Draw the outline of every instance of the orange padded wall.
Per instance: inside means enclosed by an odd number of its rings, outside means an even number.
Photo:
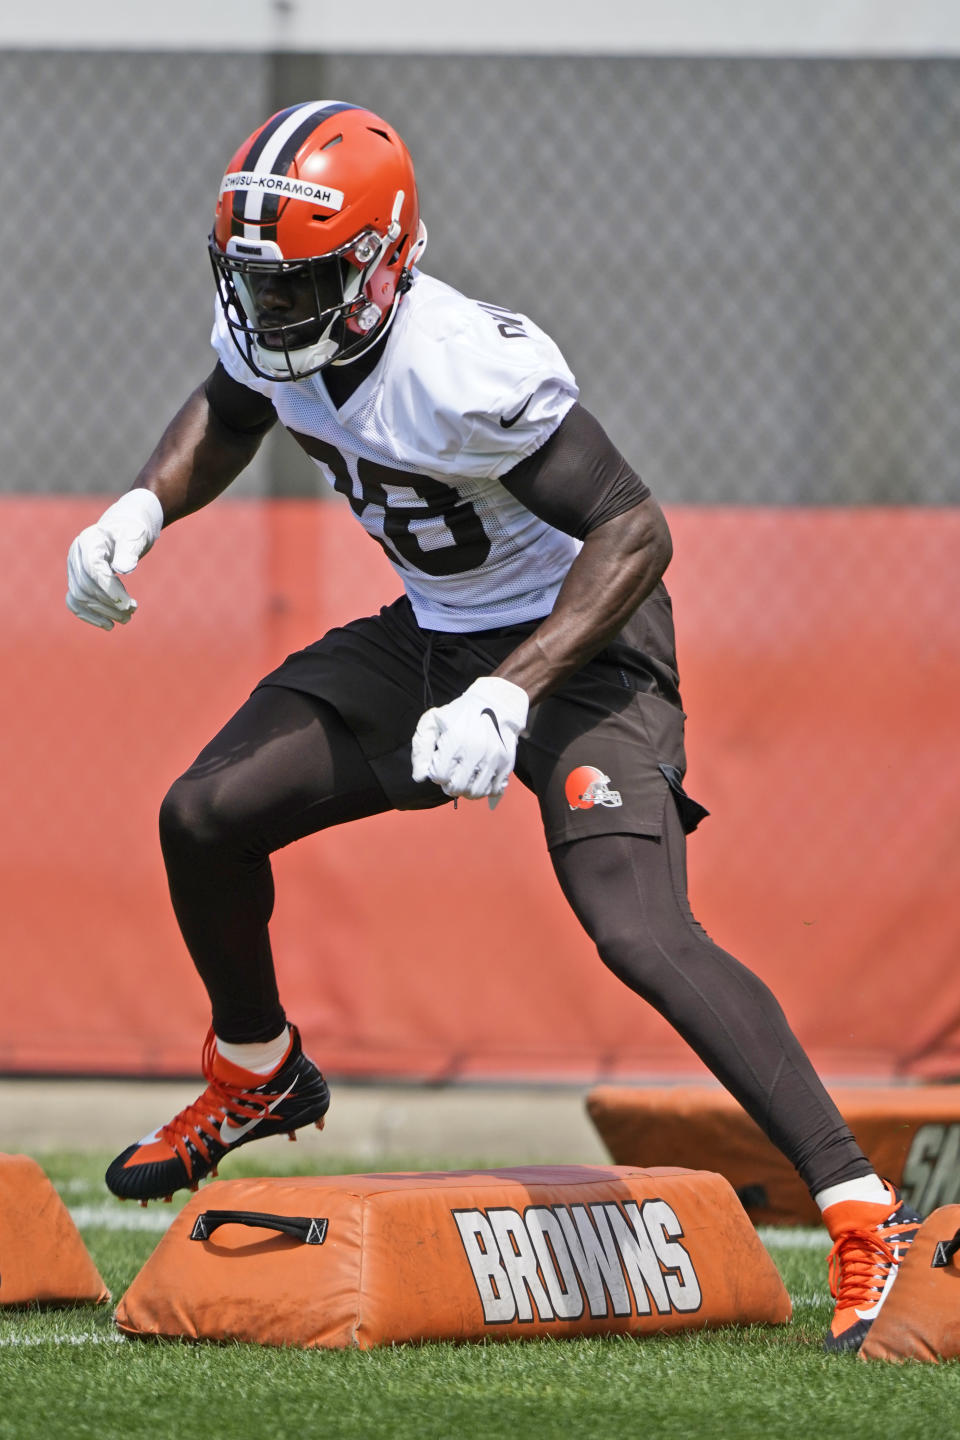
[[[668,577],[674,599],[688,726],[688,789],[714,812],[690,842],[693,909],[711,934],[768,979],[816,1061],[830,1074],[944,1076],[960,1072],[960,971],[956,965],[960,855],[960,510],[809,510],[682,507],[669,510],[676,552]],[[208,1011],[170,914],[155,829],[163,792],[269,667],[331,625],[376,608],[399,590],[393,572],[339,503],[222,501],[168,532],[129,583],[142,608],[129,627],[107,634],[79,624],[63,607],[65,553],[72,536],[104,508],[99,500],[12,498],[0,502],[0,664],[4,680],[4,823],[0,832],[0,1071],[196,1072]],[[469,804],[425,814],[383,816],[304,842],[275,857],[279,896],[273,931],[283,994],[311,1049],[332,1073],[443,1077],[519,1076],[587,1080],[704,1074],[666,1025],[605,972],[564,906],[543,847],[535,804],[516,782],[496,812]]]

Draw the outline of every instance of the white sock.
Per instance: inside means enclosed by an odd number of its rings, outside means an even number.
[[[889,1188],[875,1173],[825,1188],[814,1195],[815,1201],[822,1213],[828,1206],[841,1201],[853,1201],[892,1204]]]
[[[223,1058],[233,1064],[257,1074],[266,1075],[277,1069],[285,1057],[290,1045],[289,1027],[285,1026],[282,1032],[271,1041],[246,1044],[236,1044],[216,1038],[216,1049]]]

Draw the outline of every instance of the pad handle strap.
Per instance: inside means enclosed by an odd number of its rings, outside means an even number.
[[[201,1241],[206,1240],[221,1226],[227,1224],[239,1224],[254,1228],[262,1228],[274,1230],[290,1235],[305,1244],[322,1245],[326,1237],[328,1221],[325,1217],[300,1217],[249,1211],[221,1210],[208,1210],[200,1213],[196,1218],[190,1236],[190,1240]]]
[[[960,1250],[960,1229],[958,1229],[951,1240],[947,1241],[941,1240],[937,1242],[931,1264],[931,1268],[947,1267],[954,1255]]]

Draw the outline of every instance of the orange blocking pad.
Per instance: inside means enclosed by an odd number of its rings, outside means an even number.
[[[909,1359],[929,1362],[960,1357],[960,1205],[949,1205],[936,1210],[921,1227],[900,1268],[894,1284],[860,1350],[859,1357],[864,1360],[877,1359],[898,1362]]]
[[[0,1305],[100,1303],[110,1296],[63,1202],[39,1164],[28,1156],[0,1154]]]
[[[644,1334],[738,1323],[785,1323],[792,1312],[782,1281],[727,1182],[720,1175],[668,1168],[570,1166],[214,1182],[189,1202],[120,1301],[116,1323],[127,1335],[249,1341],[278,1346],[362,1348],[407,1341],[510,1339],[607,1333]]]
[[[817,1208],[795,1171],[732,1097],[722,1090],[705,1087],[643,1089],[619,1087],[596,1087],[587,1098],[587,1110],[615,1163],[699,1166],[718,1171],[730,1182],[751,1218],[758,1224],[815,1224],[819,1219]],[[833,1090],[832,1097],[876,1170],[901,1188],[909,1204],[925,1215],[937,1207],[960,1199],[960,1086],[917,1086]]]

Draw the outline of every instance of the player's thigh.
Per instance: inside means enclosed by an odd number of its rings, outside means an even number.
[[[609,962],[623,952],[629,957],[644,951],[657,955],[678,953],[692,938],[698,943],[705,936],[692,915],[686,891],[686,839],[674,797],[667,795],[661,832],[658,836],[619,832],[609,832],[571,840],[551,848],[550,857],[562,891],[584,928]]]
[[[316,642],[289,656],[260,685],[284,685],[329,701],[352,732],[392,807],[399,810],[431,808],[451,802],[434,782],[413,780],[410,743],[420,716],[428,708],[445,704],[461,694],[477,677],[489,673],[533,626],[469,634],[424,631],[418,626],[409,601],[403,597],[374,615],[360,618],[329,632]]]
[[[536,708],[528,732],[518,747],[517,774],[537,796],[548,847],[603,834],[626,833],[655,837],[662,833],[664,813],[671,786],[666,775],[672,766],[678,775],[683,762],[683,714],[658,697],[624,691],[619,694],[607,683],[593,681],[583,674]]]
[[[252,694],[205,747],[167,795],[161,816],[161,833],[186,833],[210,843],[227,837],[269,851],[328,826],[391,808],[355,737],[333,706],[322,699],[277,685],[263,685]]]

